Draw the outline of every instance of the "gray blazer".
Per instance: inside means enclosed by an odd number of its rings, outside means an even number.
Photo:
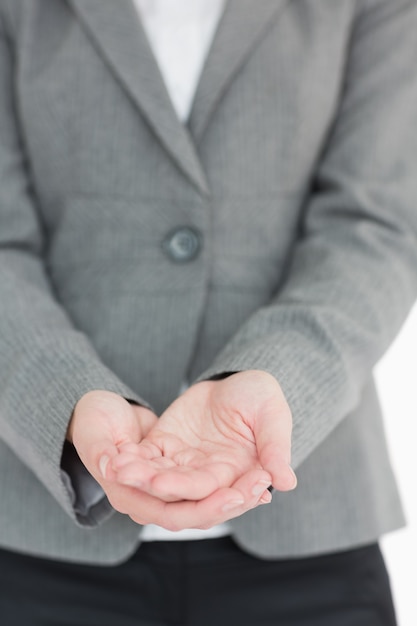
[[[0,545],[33,554],[96,563],[117,563],[132,553],[139,543],[140,526],[112,510],[106,499],[86,512],[77,499],[77,487],[60,468],[66,427],[76,400],[90,389],[107,389],[152,406],[159,414],[176,396],[182,382],[250,368],[270,371],[281,383],[294,415],[293,460],[300,484],[294,492],[274,495],[273,503],[253,511],[232,522],[236,540],[250,552],[266,557],[313,554],[363,544],[404,523],[387,453],[379,407],[371,371],[402,325],[417,293],[417,3],[412,0],[229,0],[205,66],[187,127],[178,121],[131,1],[125,0],[0,0]]]

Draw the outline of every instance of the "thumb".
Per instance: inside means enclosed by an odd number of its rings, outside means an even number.
[[[280,491],[288,491],[294,489],[297,484],[297,479],[293,470],[290,465],[291,453],[291,442],[292,422],[291,413],[289,408],[286,404],[277,411],[272,409],[264,412],[255,425],[255,438],[259,457],[262,467],[271,474],[273,487]]]

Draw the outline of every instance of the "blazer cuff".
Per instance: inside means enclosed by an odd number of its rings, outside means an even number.
[[[61,477],[72,505],[78,523],[82,526],[89,527],[93,527],[105,521],[115,512],[108,500],[104,491],[100,485],[88,471],[80,459],[74,446],[66,440],[63,450],[61,466]]]

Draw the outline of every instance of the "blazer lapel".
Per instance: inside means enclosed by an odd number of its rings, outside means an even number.
[[[211,116],[222,96],[235,75],[261,37],[264,31],[272,21],[276,20],[289,0],[228,0],[202,73],[196,93],[188,125],[195,141],[199,142],[207,127]]]
[[[173,107],[162,77],[144,31],[132,2],[128,0],[119,1],[109,0],[69,0],[76,14],[89,32],[100,52],[119,81],[139,108],[156,135],[179,167],[203,194],[208,194],[208,185],[192,139],[187,128],[180,121]]]

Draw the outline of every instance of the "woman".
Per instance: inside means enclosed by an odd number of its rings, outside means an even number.
[[[404,523],[388,458],[371,369],[395,336],[416,297],[417,279],[415,155],[417,146],[416,4],[403,0],[324,1],[137,2],[1,0],[0,119],[1,468],[1,615],[8,624],[203,624],[394,625],[395,619],[386,571],[377,545],[380,535]]]

